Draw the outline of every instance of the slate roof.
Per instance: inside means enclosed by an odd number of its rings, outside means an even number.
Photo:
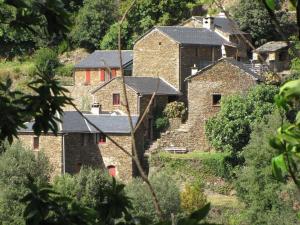
[[[115,116],[108,114],[92,115],[94,114],[83,114],[104,133],[109,133],[126,134],[130,133],[130,126],[129,121],[127,116],[118,116],[120,115]],[[62,129],[58,133],[98,133],[98,131],[81,116],[78,112],[74,111],[67,111],[63,113],[62,120]],[[33,132],[32,128],[33,122],[25,123],[26,127],[25,129],[20,129],[19,132],[27,132],[31,133]],[[132,116],[133,123],[134,127],[138,121],[138,116]]]
[[[219,35],[217,33],[205,28],[194,28],[179,26],[158,26],[160,27],[156,27],[156,29],[162,32],[177,42],[181,43],[182,44],[188,44],[207,45],[218,46],[222,45],[237,46],[233,43],[229,42],[223,38]]]
[[[143,76],[135,77],[128,77],[130,76],[124,77],[125,79],[125,83],[128,87],[132,89],[137,93],[143,95],[148,95],[152,94],[156,91],[157,96],[158,95],[180,95],[181,93],[174,87],[165,81],[159,78],[151,77],[141,77]],[[111,82],[118,79],[121,80],[121,77],[117,77],[98,87],[91,92],[93,94]]]
[[[202,69],[197,72],[197,73],[186,78],[185,81],[190,80],[194,77],[198,76],[199,75],[203,72],[211,68],[215,65],[223,61],[226,61],[234,66],[235,66],[242,70],[251,76],[256,80],[260,81],[261,79],[261,77],[255,72],[248,67],[247,64],[244,63],[236,60],[232,58],[226,57],[228,58],[222,58]]]
[[[114,68],[119,68],[120,66],[119,54],[118,50],[96,50],[85,58],[75,65],[75,68],[103,68],[107,67]],[[133,60],[133,51],[131,50],[122,50],[122,61],[123,65],[127,64],[131,61]],[[104,59],[105,63],[103,61]]]
[[[242,31],[234,26],[230,20],[224,16],[218,16],[214,17],[214,24],[216,28],[224,32],[231,34],[244,34],[246,33]],[[197,20],[202,23],[203,19],[203,17],[199,16],[194,16],[191,18],[193,18]]]
[[[258,48],[253,51],[256,52],[272,52],[277,51],[284,48],[288,47],[288,43],[283,41],[270,41],[272,42],[268,42]]]

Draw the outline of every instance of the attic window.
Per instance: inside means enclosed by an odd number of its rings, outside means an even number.
[[[97,139],[99,144],[107,143],[106,142],[106,136],[102,133],[98,134],[97,135]]]
[[[220,106],[221,96],[221,94],[213,94],[212,97],[212,105],[215,106]]]

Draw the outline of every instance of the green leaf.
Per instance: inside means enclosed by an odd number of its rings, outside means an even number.
[[[273,12],[275,10],[275,6],[276,6],[275,0],[264,0],[269,9],[271,9]]]
[[[272,159],[272,167],[274,175],[276,178],[282,181],[284,180],[284,176],[283,174],[287,172],[287,170],[283,154],[277,156]]]

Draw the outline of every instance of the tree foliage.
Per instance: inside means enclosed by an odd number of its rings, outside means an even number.
[[[267,117],[267,122],[263,121],[255,126],[249,144],[244,149],[242,153],[245,159],[245,165],[237,173],[236,189],[239,197],[246,205],[244,212],[246,224],[257,225],[263,224],[282,225],[286,225],[297,224],[296,212],[293,211],[292,206],[293,197],[289,196],[294,188],[290,189],[284,186],[273,177],[272,171],[272,167],[270,163],[271,159],[276,155],[276,151],[269,146],[268,142],[274,133],[276,128],[280,125],[281,117],[278,112],[277,112]]]
[[[241,30],[251,34],[253,40],[255,45],[259,45],[263,44],[268,41],[274,41],[277,37],[279,41],[281,37],[276,30],[276,28],[273,24],[272,20],[269,15],[267,10],[264,6],[261,1],[244,0],[240,0],[238,4],[232,9],[233,16],[235,20],[238,24]],[[287,13],[283,11],[277,11],[276,16],[280,24],[280,26],[286,30],[292,27],[292,23],[289,19]]]
[[[218,150],[228,150],[234,152],[241,150],[248,143],[253,124],[262,120],[263,120],[264,116],[273,112],[275,108],[274,101],[274,97],[278,90],[276,86],[260,84],[253,87],[245,96],[237,95],[230,96],[221,101],[221,108],[219,113],[214,117],[208,120],[205,127],[207,136],[212,146]]]
[[[0,198],[0,218],[1,224],[17,224],[21,225],[25,224],[23,217],[23,211],[25,208],[25,204],[20,201],[24,195],[28,193],[29,189],[27,188],[27,184],[29,181],[28,176],[32,177],[35,179],[30,181],[33,185],[34,184],[38,185],[47,183],[48,181],[51,168],[48,161],[44,155],[40,154],[36,157],[31,151],[23,147],[21,143],[17,142],[10,146],[7,143],[5,146],[6,151],[0,155],[0,187],[1,191]]]
[[[71,38],[74,44],[77,46],[83,47],[92,50],[97,49],[99,42],[103,37],[111,25],[115,22],[118,15],[116,10],[117,6],[117,2],[114,0],[85,0],[82,7],[79,11],[77,16],[75,20],[75,23],[72,29],[71,34]]]

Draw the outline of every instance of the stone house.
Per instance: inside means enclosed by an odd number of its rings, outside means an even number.
[[[153,122],[154,114],[158,111],[162,111],[168,102],[172,101],[182,94],[176,90],[177,89],[167,82],[162,79],[158,78],[150,77],[124,77],[130,109],[132,115],[138,116],[142,116],[147,107],[154,92],[157,92],[148,113],[143,122],[145,130],[144,136],[146,140],[151,141],[153,137]],[[93,105],[98,105],[100,113],[119,113],[125,115],[127,111],[124,105],[124,98],[122,86],[122,77],[117,77],[101,85],[92,91],[91,93],[93,97]]]
[[[75,86],[90,85],[99,85],[99,83],[104,83],[117,76],[120,76],[120,65],[119,50],[96,50],[85,58],[75,65],[74,78],[74,82]],[[125,74],[129,76],[131,75],[133,54],[131,50],[122,50],[122,63]]]
[[[190,129],[189,136],[189,148],[193,150],[207,150],[209,147],[205,135],[205,122],[216,114],[220,109],[220,102],[222,98],[233,94],[244,93],[257,83],[261,81],[260,77],[253,71],[243,63],[231,58],[222,58],[213,64],[199,71],[195,74],[187,78],[188,86],[188,124]]]
[[[137,40],[134,46],[133,53],[133,76],[150,76],[154,77],[160,75],[163,79],[171,84],[180,91],[186,94],[187,87],[184,81],[187,77],[191,75],[191,70],[196,71],[216,61],[222,57],[233,57],[239,59],[247,59],[247,49],[242,48],[242,45],[233,40],[234,34],[231,39],[217,32],[212,18],[208,18],[209,24],[202,27],[190,27],[187,23],[180,26],[161,26],[155,27],[149,31]]]
[[[183,22],[181,25],[182,26],[194,28],[206,28],[212,30],[226,39],[226,40],[236,44],[238,50],[236,57],[237,60],[246,61],[248,60],[248,54],[250,53],[251,49],[242,36],[244,36],[250,43],[252,38],[250,34],[240,30],[235,22],[228,19],[224,13],[219,13],[218,15],[212,16],[208,15],[204,17],[198,16],[193,16],[189,19]]]
[[[53,169],[52,177],[66,173],[74,174],[80,171],[81,166],[90,166],[94,168],[107,169],[111,175],[116,177],[126,182],[138,174],[135,166],[131,158],[117,147],[111,140],[107,138],[108,136],[128,151],[132,153],[132,145],[130,133],[130,125],[127,116],[107,114],[91,114],[93,113],[84,114],[87,119],[100,129],[103,133],[99,133],[91,124],[76,111],[69,111],[64,113],[61,117],[62,122],[58,124],[59,129],[57,136],[52,133],[35,136],[32,129],[33,122],[26,123],[26,129],[21,129],[18,134],[19,139],[24,145],[33,150],[35,154],[42,152],[48,157]],[[136,133],[136,141],[137,151],[142,159],[144,152],[143,127],[141,126]],[[132,116],[133,126],[135,127],[138,121],[138,116]]]
[[[261,46],[253,51],[253,58],[252,60],[254,64],[258,64],[263,63],[267,65],[268,65],[269,69],[274,72],[281,72],[289,69],[290,61],[289,52],[288,54],[289,47],[287,42],[281,41],[271,41]]]

